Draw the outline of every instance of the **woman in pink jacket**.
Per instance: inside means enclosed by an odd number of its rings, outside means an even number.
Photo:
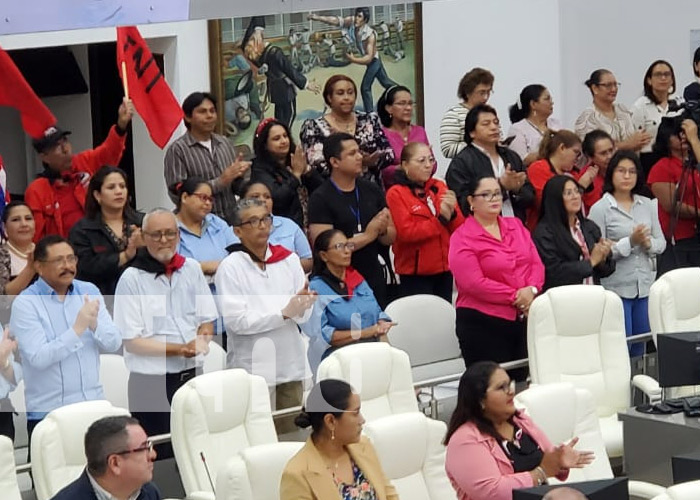
[[[449,267],[454,277],[458,292],[456,304],[456,330],[462,355],[467,366],[477,361],[489,360],[500,362],[522,359],[527,357],[524,319],[535,296],[541,291],[544,281],[544,267],[528,231],[517,217],[504,217],[500,215],[503,203],[502,187],[494,176],[472,179],[467,187],[467,203],[472,214],[451,236],[449,248]],[[525,380],[528,369],[517,369],[511,375],[517,380]]]
[[[456,407],[450,421],[445,439],[446,451],[446,472],[460,500],[511,500],[513,490],[542,485],[552,476],[565,481],[571,468],[581,468],[591,463],[594,457],[592,452],[574,450],[578,438],[571,439],[571,443],[553,446],[544,434],[529,417],[516,410],[513,401],[515,395],[514,384],[503,369],[493,362],[485,361],[475,363],[467,369],[460,380]]]

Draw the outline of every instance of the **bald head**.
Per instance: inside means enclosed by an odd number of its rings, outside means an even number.
[[[577,490],[569,487],[561,487],[550,490],[543,498],[543,500],[587,500],[587,498],[584,494]]]

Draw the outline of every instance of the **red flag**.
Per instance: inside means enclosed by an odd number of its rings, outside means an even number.
[[[52,113],[36,95],[6,51],[0,48],[0,106],[6,106],[16,108],[20,113],[23,128],[32,138],[37,139],[42,137],[45,130],[56,124],[56,119]]]
[[[136,109],[148,128],[151,137],[156,145],[163,149],[182,119],[184,115],[179,104],[165,80],[163,75],[147,45],[135,26],[117,27],[117,62],[120,74],[123,61],[126,65],[126,75],[130,97]]]

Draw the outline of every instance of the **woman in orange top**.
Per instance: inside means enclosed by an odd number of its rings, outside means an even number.
[[[570,175],[574,177],[579,177],[573,172],[581,154],[581,141],[577,135],[571,131],[562,129],[556,132],[551,132],[544,137],[540,144],[539,151],[540,159],[530,164],[527,170],[528,177],[535,190],[535,204],[528,209],[527,218],[527,226],[533,231],[539,218],[543,189],[548,180],[557,175]],[[584,179],[582,184],[584,188],[592,182],[592,178],[588,180]]]
[[[432,177],[434,161],[430,146],[417,142],[412,142],[405,145],[402,151],[400,169],[396,170],[394,178],[395,184],[387,192],[387,201],[397,232],[393,247],[395,257],[394,266],[401,279],[401,295],[426,294],[434,294],[452,303],[453,280],[448,265],[448,254],[450,234],[462,224],[464,218],[457,204],[455,193],[449,190],[445,183]]]

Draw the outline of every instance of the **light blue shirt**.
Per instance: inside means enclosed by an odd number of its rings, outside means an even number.
[[[214,214],[209,213],[205,218],[203,222],[201,236],[196,235],[190,231],[178,220],[178,225],[180,229],[180,241],[178,249],[178,253],[186,257],[192,258],[200,262],[207,261],[219,261],[228,256],[228,252],[225,248],[238,241],[233,232],[232,228],[222,219]]]
[[[98,288],[91,283],[75,280],[62,302],[55,291],[40,277],[36,282],[23,291],[13,302],[10,326],[10,330],[18,341],[25,383],[25,396],[28,420],[39,420],[52,410],[73,403],[104,398],[103,391],[99,378],[99,359],[100,349],[107,352],[115,352],[121,345],[121,335],[108,313]],[[73,329],[73,325],[82,306],[86,293],[90,299],[100,298],[100,307],[96,330],[86,329],[82,336],[78,336]]]
[[[268,243],[272,245],[280,245],[296,254],[300,259],[311,258],[312,254],[311,248],[307,238],[299,226],[292,220],[285,217],[273,215],[273,221]],[[240,243],[238,237],[234,235],[235,243]]]
[[[314,305],[311,318],[301,327],[309,338],[308,359],[311,370],[314,375],[321,360],[330,353],[329,349],[331,340],[336,330],[361,330],[375,324],[380,320],[391,321],[390,317],[381,309],[371,289],[364,279],[353,291],[352,297],[348,299],[339,295],[320,277],[316,276],[311,279],[309,288],[318,293],[319,297]]]

